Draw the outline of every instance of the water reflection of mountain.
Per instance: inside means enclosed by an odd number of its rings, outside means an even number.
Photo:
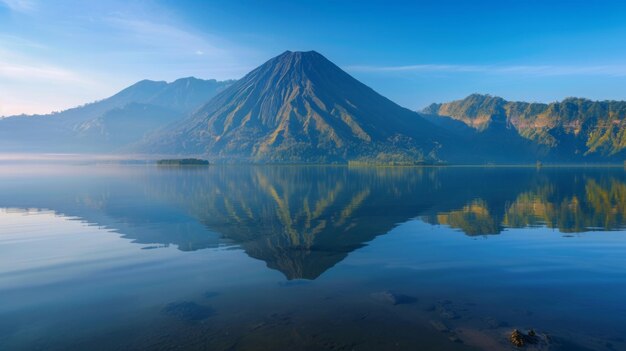
[[[302,278],[313,279],[340,261],[350,252],[379,235],[387,233],[397,224],[413,217],[433,204],[432,200],[412,201],[416,192],[426,195],[435,193],[431,171],[392,168],[370,169],[349,169],[345,167],[282,167],[258,167],[220,168],[200,176],[183,172],[171,175],[180,181],[165,183],[155,187],[155,195],[159,200],[175,201],[208,227],[242,246],[248,255],[266,262],[269,267],[281,271],[289,278]],[[434,199],[431,195],[424,199]]]
[[[79,172],[60,172],[52,176],[31,176],[5,180],[0,187],[0,207],[46,208],[116,230],[137,243],[175,245],[183,251],[214,247],[224,242],[239,244],[249,256],[265,261],[268,267],[279,270],[288,278],[314,279],[343,259],[351,252],[401,223],[413,218],[457,228],[469,235],[499,234],[505,227],[547,226],[565,232],[618,229],[623,225],[626,212],[626,182],[623,170],[589,169],[422,168],[377,168],[261,166],[229,166],[198,169],[157,169],[153,167],[112,167]]]
[[[461,230],[469,235],[499,234],[505,227],[518,228],[537,226],[545,226],[566,233],[599,230],[615,230],[624,228],[626,216],[626,187],[623,170],[611,171],[594,169],[585,171],[559,170],[548,170],[537,173],[527,190],[517,194],[512,201],[495,205],[489,201],[489,197],[477,197],[458,209],[443,212],[426,219],[431,223],[445,224]]]

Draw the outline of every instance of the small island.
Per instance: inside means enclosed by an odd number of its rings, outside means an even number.
[[[162,166],[207,166],[209,165],[209,161],[201,159],[191,158],[186,158],[184,159],[165,159],[159,160],[157,161],[157,165]]]

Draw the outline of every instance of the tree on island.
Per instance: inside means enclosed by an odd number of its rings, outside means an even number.
[[[209,165],[209,161],[201,159],[191,158],[187,158],[183,159],[166,159],[158,160],[156,165],[170,166],[174,166],[197,165]]]

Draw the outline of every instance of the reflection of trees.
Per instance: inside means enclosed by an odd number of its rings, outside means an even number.
[[[487,204],[484,200],[475,200],[462,208],[462,209],[439,214],[437,216],[438,223],[450,226],[450,227],[460,229],[468,235],[498,234],[502,229],[495,219],[489,212]]]
[[[553,188],[550,184],[539,187],[536,191],[526,192],[519,195],[506,211],[503,221],[503,225],[508,227],[519,228],[544,224],[553,227],[553,220],[556,210],[554,204],[546,200],[553,192]]]
[[[611,179],[610,184],[602,186],[594,181],[588,181],[586,188],[586,193],[588,202],[592,209],[593,216],[591,222],[593,227],[598,227],[606,229],[615,229],[623,225],[626,214],[626,184],[615,179]]]
[[[593,230],[613,230],[622,228],[626,217],[626,184],[615,177],[588,177],[584,178],[583,182],[572,182],[568,179],[544,179],[536,188],[525,191],[518,195],[512,203],[505,205],[502,217],[498,213],[498,209],[489,205],[489,199],[481,199],[473,200],[467,205],[458,210],[439,213],[436,222],[460,229],[468,235],[498,234],[502,227],[520,228],[532,226],[544,226],[557,229],[562,232],[583,232]]]
[[[544,225],[548,227],[558,229],[563,232],[582,232],[596,229],[611,230],[618,229],[623,225],[626,212],[626,185],[614,178],[606,179],[587,178],[583,187],[577,188],[574,194],[565,194],[557,192],[557,187],[553,186],[541,189],[537,191],[521,194],[508,210],[504,220],[504,225],[512,227],[521,227],[533,225]]]

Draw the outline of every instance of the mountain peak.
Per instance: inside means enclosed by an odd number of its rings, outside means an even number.
[[[190,82],[194,82],[205,81],[202,79],[200,79],[193,76],[187,76],[189,77],[185,77],[179,78],[177,79],[170,83]]]
[[[323,55],[322,55],[316,51],[312,50],[306,51],[293,51],[287,50],[275,58],[286,56],[290,56],[307,57],[322,56],[323,58]]]
[[[322,69],[329,69],[330,68],[334,71],[341,70],[329,60],[321,54],[312,50],[310,51],[286,51],[279,55],[271,59],[261,66],[259,68],[270,66],[273,67],[283,67],[283,69],[296,69],[309,70],[315,67],[326,67]]]

